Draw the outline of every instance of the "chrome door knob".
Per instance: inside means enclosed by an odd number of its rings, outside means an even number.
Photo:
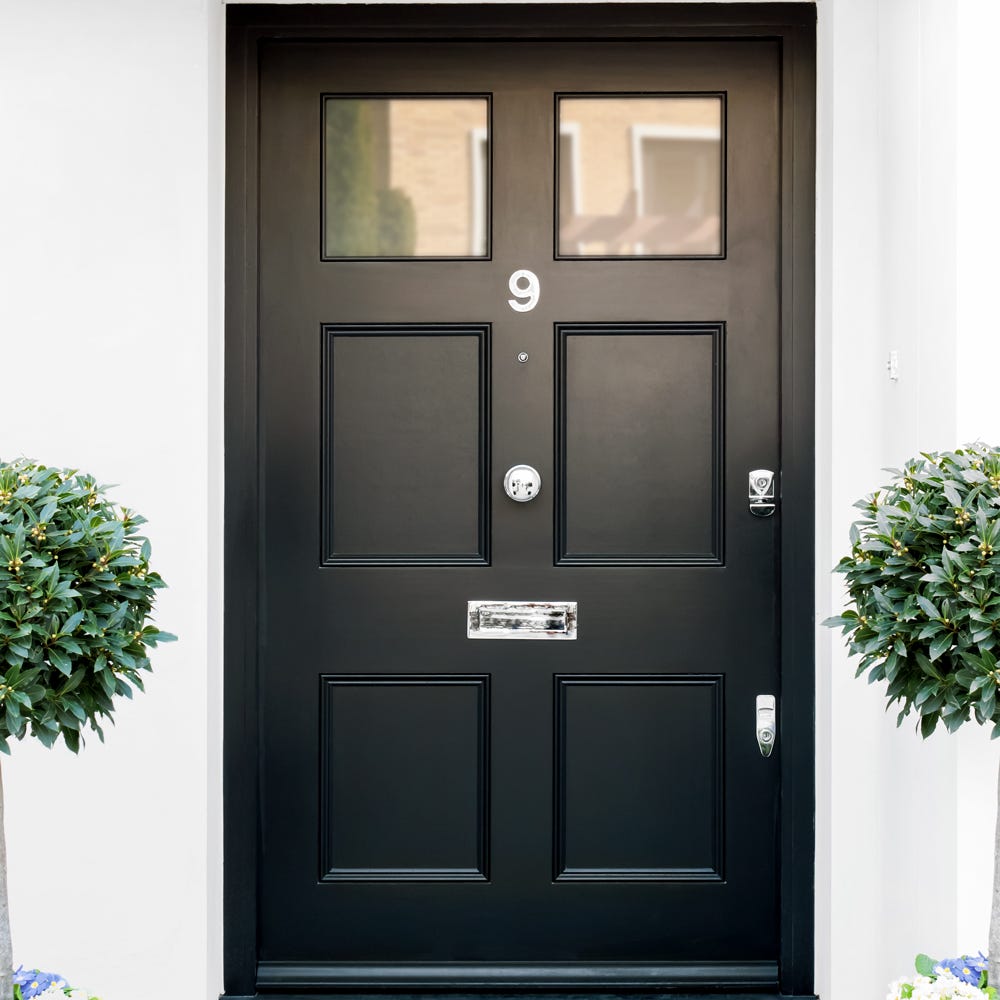
[[[504,489],[508,497],[517,502],[526,502],[535,498],[541,490],[541,477],[536,469],[528,465],[515,465],[508,470],[504,478]]]

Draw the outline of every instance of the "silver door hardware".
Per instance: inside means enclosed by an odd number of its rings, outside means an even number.
[[[759,517],[768,517],[773,515],[775,508],[775,475],[773,471],[765,469],[758,469],[749,472],[749,489],[748,496],[750,512]]]
[[[540,285],[538,277],[531,271],[526,269],[520,269],[513,272],[509,278],[508,287],[514,298],[508,300],[509,307],[518,312],[527,312],[533,310],[537,304],[540,296]]]
[[[577,602],[525,602],[469,601],[467,606],[468,618],[467,637],[478,639],[577,639]]]
[[[756,730],[758,746],[763,757],[769,757],[773,751],[777,735],[776,698],[772,695],[758,695],[756,699]]]
[[[529,354],[523,351],[518,353],[517,357],[518,363],[526,363],[529,359]]]
[[[541,490],[541,477],[537,470],[527,465],[515,465],[509,469],[505,475],[503,484],[506,494],[513,500],[520,502],[526,502],[535,498]]]

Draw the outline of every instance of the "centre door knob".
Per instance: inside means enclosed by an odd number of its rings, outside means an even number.
[[[526,502],[535,498],[540,491],[541,485],[541,477],[536,469],[528,465],[515,465],[508,470],[504,478],[504,488],[508,497],[517,502]]]

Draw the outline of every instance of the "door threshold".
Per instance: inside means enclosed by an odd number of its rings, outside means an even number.
[[[424,963],[387,962],[372,966],[342,961],[317,963],[265,961],[258,963],[256,989],[263,993],[329,993],[345,995],[428,995],[475,996],[480,994],[522,996],[526,994],[575,996],[616,995],[629,993],[668,994],[727,992],[746,995],[776,990],[779,982],[777,962],[770,961],[658,962],[596,962],[585,964],[570,962],[512,962],[503,964],[482,962]]]
[[[258,993],[250,995],[226,993],[220,995],[220,1000],[819,1000],[815,994],[795,995],[772,992],[757,992],[749,993],[736,990],[691,993],[632,991],[621,993],[569,993],[555,992],[533,993],[471,993],[463,991],[443,993],[360,993],[356,992]]]

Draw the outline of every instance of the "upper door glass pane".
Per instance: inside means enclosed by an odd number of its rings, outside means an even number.
[[[403,97],[326,97],[324,101],[324,186],[323,259],[442,257],[487,257],[489,242],[489,103],[487,98]]]
[[[723,96],[606,96],[566,97],[558,99],[559,256],[693,257],[720,256],[724,253],[724,128]]]

